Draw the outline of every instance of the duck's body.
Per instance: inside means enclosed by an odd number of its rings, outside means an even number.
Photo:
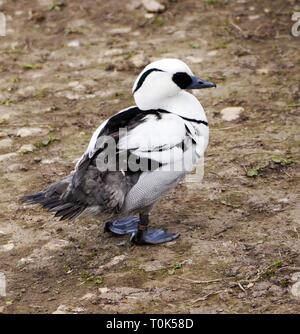
[[[134,95],[137,105],[123,110],[102,123],[94,133],[86,151],[78,162],[73,172],[63,180],[50,186],[45,191],[25,197],[28,202],[39,203],[63,219],[72,219],[84,214],[127,217],[136,213],[140,213],[140,219],[132,217],[111,222],[106,225],[107,229],[117,234],[134,233],[134,240],[138,243],[158,243],[172,240],[178,236],[161,230],[147,230],[149,212],[156,201],[171,189],[175,187],[186,174],[191,171],[203,155],[208,143],[209,131],[206,116],[200,103],[193,95],[183,90],[180,85],[191,85],[186,77],[193,75],[187,66],[178,60],[169,59],[156,62],[148,65],[137,79],[133,89]],[[166,76],[162,72],[169,73],[171,67],[173,78],[177,75],[176,82],[170,89]],[[201,81],[202,85],[213,87],[211,83]]]

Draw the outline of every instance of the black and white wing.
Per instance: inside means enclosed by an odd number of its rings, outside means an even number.
[[[183,171],[167,172],[162,172],[162,168],[168,169],[173,163],[181,160],[185,150],[182,145],[188,133],[184,121],[178,116],[162,111],[151,110],[143,112],[136,107],[131,107],[120,112],[103,123],[95,132],[92,137],[87,150],[83,155],[72,174],[64,180],[64,186],[59,182],[49,187],[44,191],[27,197],[26,200],[35,203],[40,203],[45,207],[54,212],[62,219],[72,219],[82,214],[116,213],[127,212],[138,209],[143,205],[149,205],[169,188],[183,175]],[[133,162],[134,170],[131,166],[128,162]],[[114,141],[115,145],[108,145]],[[114,163],[107,163],[108,159]]]

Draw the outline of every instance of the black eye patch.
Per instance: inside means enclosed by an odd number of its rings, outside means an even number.
[[[178,72],[173,75],[172,79],[181,89],[185,89],[192,84],[192,78],[187,73],[183,72]]]

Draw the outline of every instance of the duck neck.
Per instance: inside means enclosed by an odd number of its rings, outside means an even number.
[[[156,109],[163,109],[170,112],[178,115],[185,118],[199,120],[203,121],[207,121],[207,119],[203,108],[201,104],[195,96],[185,91],[180,91],[177,95],[167,98],[161,101],[159,107]]]

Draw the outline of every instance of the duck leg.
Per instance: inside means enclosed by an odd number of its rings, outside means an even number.
[[[132,233],[131,238],[131,242],[132,242],[139,245],[146,244],[157,244],[169,242],[179,237],[179,233],[171,233],[166,231],[162,229],[148,229],[149,221],[149,214],[140,214],[140,218],[138,223],[138,227],[136,231]]]

